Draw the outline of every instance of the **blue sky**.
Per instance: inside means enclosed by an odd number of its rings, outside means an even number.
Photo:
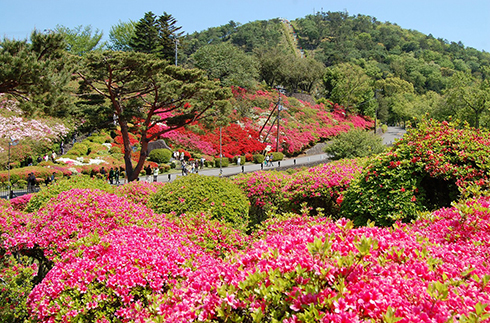
[[[165,11],[175,17],[184,32],[189,33],[223,25],[232,20],[243,24],[255,20],[264,20],[281,17],[292,20],[320,11],[346,11],[351,15],[363,14],[375,17],[380,21],[395,23],[403,28],[417,30],[425,34],[431,33],[434,37],[456,42],[460,41],[466,46],[490,52],[490,0],[357,0],[235,0],[106,0],[0,0],[0,38],[26,39],[34,28],[39,30],[52,29],[58,24],[71,28],[81,25],[85,26],[89,25],[103,31],[105,40],[111,27],[120,21],[139,20],[149,10],[159,16]]]

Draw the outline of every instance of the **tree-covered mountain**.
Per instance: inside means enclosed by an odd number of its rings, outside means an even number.
[[[327,11],[290,21],[283,19],[273,19],[266,21],[256,21],[241,25],[232,21],[225,25],[186,35],[182,41],[179,57],[181,64],[201,67],[208,71],[209,76],[231,85],[249,86],[251,79],[272,87],[282,85],[290,92],[309,92],[318,100],[325,98],[341,104],[352,110],[373,116],[376,110],[381,121],[391,123],[411,120],[426,114],[437,119],[446,119],[451,116],[467,120],[473,125],[490,126],[490,84],[490,53],[466,47],[460,42],[452,42],[413,30],[408,30],[389,22],[380,22],[376,18],[364,15],[350,15],[346,12],[333,12]],[[211,54],[220,51],[224,44],[233,44],[236,55],[248,55],[248,78],[243,76],[243,59],[236,60],[223,56],[219,59]],[[235,76],[235,71],[241,71],[241,77]],[[214,73],[221,65],[221,74]]]

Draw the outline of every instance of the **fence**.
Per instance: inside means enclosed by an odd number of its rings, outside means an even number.
[[[11,189],[5,188],[0,188],[0,198],[6,199],[10,199],[21,196],[27,194],[29,194],[39,192],[40,188],[39,186],[36,186],[32,188],[16,189],[18,188]]]

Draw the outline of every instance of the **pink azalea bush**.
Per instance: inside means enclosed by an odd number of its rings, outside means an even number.
[[[343,193],[349,186],[350,182],[362,172],[361,160],[344,160],[325,164],[296,172],[290,176],[284,172],[264,171],[237,175],[233,180],[247,195],[251,204],[251,219],[256,225],[268,217],[267,212],[271,210],[300,212],[304,205],[314,213],[318,207],[329,216],[338,216],[339,210],[343,197]]]
[[[152,194],[156,193],[165,183],[163,182],[157,182],[149,183],[145,181],[133,181],[115,188],[114,192],[117,196],[121,196],[134,203],[146,205],[148,201]]]
[[[466,202],[456,207],[441,210],[432,214],[432,219],[418,221],[411,226],[399,223],[391,229],[376,227],[353,228],[352,222],[342,219],[335,221],[296,214],[289,218],[271,220],[263,231],[257,233],[255,242],[246,250],[231,257],[217,268],[203,267],[203,274],[192,275],[170,298],[163,298],[158,310],[164,320],[175,322],[191,322],[199,320],[208,322],[265,321],[296,322],[446,322],[450,321],[473,322],[477,319],[488,323],[490,315],[487,308],[490,276],[488,267],[490,228],[489,198]]]
[[[296,155],[317,142],[331,138],[352,128],[360,128],[365,129],[373,126],[372,120],[356,115],[348,115],[343,107],[333,103],[323,104],[312,104],[282,95],[281,102],[285,109],[281,113],[281,121],[279,127],[280,150],[287,155]],[[237,108],[231,116],[232,122],[227,126],[222,128],[222,148],[225,155],[235,156],[250,153],[262,152],[266,146],[276,147],[277,135],[277,123],[272,124],[273,118],[265,124],[271,112],[275,108],[278,98],[277,93],[260,90],[251,92],[238,88],[233,88],[234,98],[231,103]],[[219,155],[219,130],[209,131],[198,125],[186,129],[180,129],[166,133],[163,137],[175,146],[185,148],[197,153],[209,155]],[[243,117],[237,112],[244,109],[249,110],[250,117]]]

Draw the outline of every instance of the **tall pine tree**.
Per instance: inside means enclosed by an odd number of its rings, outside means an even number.
[[[165,11],[164,14],[158,17],[150,11],[144,15],[144,17],[137,22],[135,26],[135,34],[130,43],[131,48],[135,51],[153,54],[162,59],[171,61],[175,54],[175,43],[181,35],[183,33],[178,31],[182,28],[176,26],[177,20]]]

